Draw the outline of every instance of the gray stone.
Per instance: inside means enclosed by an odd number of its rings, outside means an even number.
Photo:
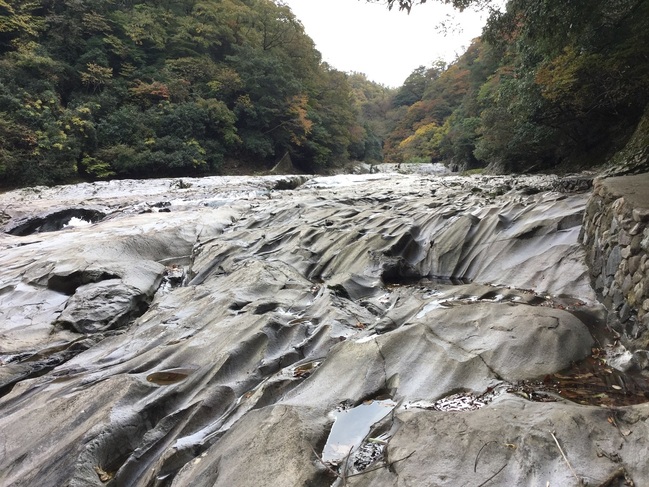
[[[619,219],[624,213],[624,209],[626,205],[626,201],[625,196],[621,196],[623,197],[618,197],[610,206],[610,208],[616,215]],[[615,196],[619,196],[619,193],[618,195]]]
[[[607,364],[619,371],[626,372],[636,367],[637,363],[636,356],[622,345],[618,344],[619,345],[609,347],[607,358]]]
[[[312,450],[319,442],[321,431],[326,428],[326,421],[324,416],[309,408],[279,405],[250,412],[246,417],[246,421],[241,422],[215,445],[195,460],[187,463],[173,482],[174,487],[193,487],[197,485],[212,485],[253,486],[271,485],[278,486],[317,485],[318,480],[326,476],[324,469],[317,461]]]
[[[631,229],[629,232],[630,235],[633,236],[637,235],[642,233],[642,232],[645,227],[639,223],[636,223]]]
[[[622,281],[623,283],[624,278],[628,273],[628,260],[623,258],[614,277],[615,277],[615,281],[620,285]]]
[[[622,323],[624,323],[630,318],[631,314],[631,309],[628,303],[624,303],[621,308],[619,312],[620,319]]]
[[[637,340],[641,339],[645,335],[647,330],[647,326],[646,322],[641,322],[636,320],[628,321],[632,325],[628,333],[628,334],[632,339]]]
[[[642,282],[637,284],[635,288],[634,299],[634,303],[639,303],[643,302],[643,298],[648,294],[645,292],[645,288]]]
[[[604,260],[602,254],[601,248],[598,242],[595,242],[591,248],[592,250],[591,252],[593,256],[590,261],[591,267],[591,273],[597,276],[601,274],[604,266]]]
[[[642,239],[642,235],[637,235],[632,238],[630,246],[633,255],[638,255],[641,250]]]
[[[617,270],[622,259],[620,246],[614,246],[607,259],[605,269],[606,276],[610,276],[614,275]]]
[[[641,271],[636,271],[633,275],[633,282],[634,286],[637,286],[641,281],[644,275],[645,274]]]
[[[630,235],[623,229],[621,229],[618,234],[618,243],[623,246],[627,246],[630,245],[631,241],[631,235]]]
[[[149,299],[139,290],[130,286],[125,286],[120,280],[113,279],[80,286],[69,300],[66,307],[55,324],[69,328],[80,333],[94,333],[119,327],[127,323],[129,319],[139,316],[147,309]]]
[[[612,297],[612,304],[613,308],[617,310],[624,302],[625,301],[625,297],[622,291],[619,287],[615,286],[613,287],[612,287],[609,293]]]
[[[645,208],[634,208],[632,213],[634,221],[639,222],[649,222],[649,209]]]
[[[622,293],[626,296],[633,287],[633,283],[632,278],[630,274],[627,274],[625,277],[623,282],[621,286]]]
[[[645,275],[643,280],[642,281],[642,290],[644,295],[649,296],[649,276],[647,276]]]
[[[595,281],[594,287],[597,292],[602,292],[605,286],[604,277],[600,274],[601,275],[598,275]]]
[[[645,252],[649,252],[649,236],[645,235],[643,239],[641,240],[640,244],[640,248]],[[646,234],[648,232],[645,230],[644,234]]]
[[[623,247],[621,251],[621,255],[623,259],[628,259],[632,254],[632,252],[631,247],[627,246],[625,247]]]
[[[629,257],[628,264],[628,273],[631,275],[635,274],[640,267],[641,260],[640,256],[635,256]]]

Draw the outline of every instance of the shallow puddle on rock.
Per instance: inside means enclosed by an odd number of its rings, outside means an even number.
[[[593,348],[591,356],[584,359],[559,372],[547,375],[543,378],[538,380],[525,380],[512,385],[507,391],[537,402],[553,401],[558,396],[576,403],[584,405],[608,407],[619,407],[635,405],[649,402],[649,378],[641,372],[639,368],[631,363],[626,365],[630,368],[625,370],[617,369],[611,365],[615,362],[616,355],[622,347],[604,343],[611,337],[605,337],[606,333],[600,330],[596,335],[592,329],[590,330],[603,346]]]
[[[383,400],[374,400],[363,403],[353,408],[345,410],[336,410],[331,414],[336,418],[324,448],[322,456],[322,461],[336,464],[342,461],[354,450],[359,447],[369,432],[372,426],[390,413],[396,405],[394,401],[387,399]]]
[[[293,372],[293,377],[298,378],[305,378],[311,375],[322,363],[322,361],[310,361],[301,364],[294,367]]]
[[[189,376],[193,369],[170,369],[168,370],[155,372],[147,375],[146,380],[149,382],[159,385],[171,385],[180,382],[184,380]]]

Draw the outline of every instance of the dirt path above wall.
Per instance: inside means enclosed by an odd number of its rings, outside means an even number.
[[[618,177],[606,178],[600,182],[600,187],[604,187],[611,196],[624,197],[629,204],[636,208],[649,209],[649,173],[644,174]]]

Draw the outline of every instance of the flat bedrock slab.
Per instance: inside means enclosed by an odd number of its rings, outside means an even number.
[[[450,413],[430,411],[414,411],[398,414],[397,419],[401,426],[387,449],[390,462],[409,457],[406,461],[395,463],[391,469],[383,469],[350,479],[349,485],[358,486],[431,485],[441,486],[480,485],[492,477],[491,485],[574,485],[578,485],[575,475],[590,485],[602,485],[621,469],[640,486],[649,476],[649,469],[643,457],[647,451],[643,435],[649,433],[646,420],[649,410],[646,405],[613,413],[613,419],[619,428],[611,424],[611,412],[596,407],[581,407],[566,403],[532,403],[522,398],[508,395],[477,411]],[[624,485],[624,475],[607,485]],[[570,462],[569,468],[562,454],[562,450]]]

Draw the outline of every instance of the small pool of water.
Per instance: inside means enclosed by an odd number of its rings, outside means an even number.
[[[368,401],[350,409],[336,410],[331,414],[336,418],[324,448],[322,456],[322,461],[337,464],[343,461],[350,453],[359,447],[369,432],[372,426],[390,413],[397,404],[390,399]]]
[[[185,380],[195,370],[187,368],[176,368],[174,369],[170,369],[154,372],[147,375],[146,380],[151,383],[162,386],[171,385]]]

